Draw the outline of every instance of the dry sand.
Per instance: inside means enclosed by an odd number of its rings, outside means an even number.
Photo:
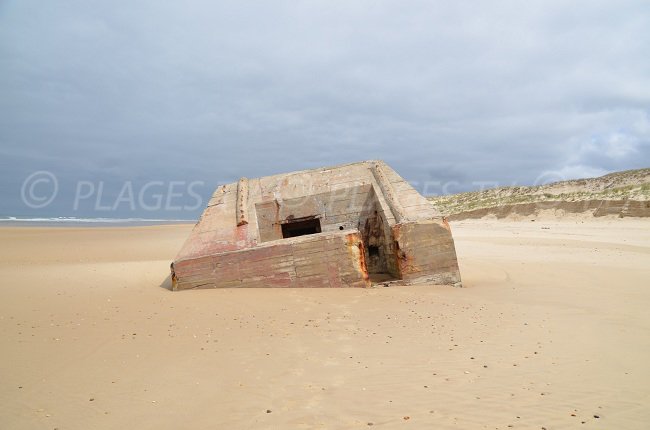
[[[453,225],[465,288],[418,286],[339,290],[295,289],[169,291],[168,266],[192,226],[113,228],[0,228],[3,289],[0,294],[0,429],[134,429],[349,428],[547,428],[647,429],[650,424],[650,222],[628,220],[574,221],[538,221],[462,221]]]

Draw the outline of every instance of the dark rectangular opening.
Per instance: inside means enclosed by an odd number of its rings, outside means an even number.
[[[286,222],[281,225],[283,238],[287,238],[313,234],[320,233],[321,231],[321,227],[320,220],[316,218],[312,219],[300,220]]]

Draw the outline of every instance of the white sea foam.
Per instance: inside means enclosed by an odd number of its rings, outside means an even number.
[[[196,222],[196,220],[184,219],[159,219],[137,218],[88,218],[66,217],[49,217],[27,218],[22,218],[11,216],[6,217],[0,217],[0,223],[4,222],[9,223],[58,223],[91,224],[103,223],[104,224],[130,224],[153,223],[164,223],[168,222],[175,223],[191,223]]]

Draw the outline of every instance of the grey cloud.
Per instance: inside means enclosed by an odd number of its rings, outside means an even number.
[[[645,52],[650,43],[650,20],[645,1],[519,2],[500,1],[487,3],[409,2],[196,2],[191,4],[63,2],[48,3],[26,1],[6,3],[0,8],[0,145],[3,204],[0,215],[11,215],[26,209],[18,197],[22,180],[35,170],[52,170],[73,189],[75,180],[105,180],[117,193],[125,180],[204,180],[207,194],[216,183],[292,170],[373,158],[383,158],[413,183],[453,182],[458,191],[476,188],[486,181],[502,184],[531,183],[547,171],[574,176],[650,165],[650,63]],[[66,215],[63,203],[54,214]]]

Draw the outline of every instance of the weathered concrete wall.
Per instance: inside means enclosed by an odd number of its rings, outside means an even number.
[[[373,162],[380,164],[385,175],[389,181],[397,200],[403,211],[406,219],[401,221],[414,221],[438,218],[442,218],[440,212],[434,207],[432,203],[415,190],[412,186],[391,168],[381,161]]]
[[[431,281],[435,283],[457,285],[461,281],[457,258],[449,224],[445,221],[430,220],[423,222],[410,222],[394,226],[393,231],[398,248],[396,256],[401,279],[409,281]]]
[[[395,277],[398,277],[398,271],[396,263],[395,254],[394,243],[391,226],[386,213],[373,189],[359,217],[358,228],[364,241],[368,271],[371,274],[378,274],[382,273],[391,274]]]
[[[267,243],[245,251],[227,252],[223,254],[173,262],[173,289],[178,290],[200,288],[235,287],[249,288],[256,287],[365,287],[369,286],[362,241],[358,232],[349,230],[335,233],[303,236]]]
[[[281,222],[290,219],[295,219],[317,215],[323,232],[344,230],[352,228],[358,228],[360,214],[370,201],[374,202],[374,193],[371,184],[342,188],[335,191],[305,196],[297,198],[276,200],[255,204],[255,210],[261,242],[282,239]]]

